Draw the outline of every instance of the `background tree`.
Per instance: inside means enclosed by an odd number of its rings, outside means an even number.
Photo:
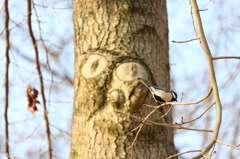
[[[72,133],[71,158],[128,158],[132,155],[137,158],[165,158],[170,155],[175,153],[173,141],[173,129],[165,127],[156,127],[144,126],[133,149],[127,149],[131,144],[135,135],[129,132],[140,122],[125,116],[116,113],[118,112],[146,116],[152,108],[143,110],[142,104],[144,104],[148,89],[135,80],[139,77],[153,81],[157,85],[170,89],[168,42],[168,30],[166,4],[165,1],[104,1],[77,1],[73,1],[74,11],[75,54],[75,89],[74,108]],[[172,123],[172,118],[170,113],[161,120],[158,115],[152,116],[153,120],[162,123]],[[155,102],[150,98],[148,103],[155,104]],[[163,108],[160,113],[164,114],[167,108]]]

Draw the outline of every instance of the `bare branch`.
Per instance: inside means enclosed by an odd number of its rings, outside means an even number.
[[[192,10],[192,6],[191,9],[191,13],[190,11],[191,14],[192,24],[194,31],[196,37],[197,37],[197,33],[196,29],[193,15]],[[189,1],[190,3],[191,6],[191,1]]]
[[[200,38],[193,38],[195,39],[191,39],[186,41],[173,41],[171,42],[178,43],[184,43],[194,41],[194,40],[198,40]]]
[[[197,152],[201,152],[201,150],[191,150],[193,151],[188,151],[176,154],[173,155],[168,157],[169,158],[165,158],[168,159],[178,156],[188,153]]]
[[[191,128],[183,127],[179,124],[167,124],[157,123],[149,120],[145,120],[145,118],[141,118],[133,115],[126,114],[121,112],[117,112],[117,113],[127,116],[140,120],[145,121],[145,122],[140,124],[138,127],[134,128],[131,132],[132,132],[138,129],[141,125],[142,124],[144,124],[154,126],[165,126],[174,128],[178,129],[182,129],[196,131],[212,132],[213,132],[212,130],[196,129]]]
[[[146,120],[159,108],[165,105],[165,104],[165,103],[158,106],[156,106],[156,108],[151,112],[143,119],[141,124],[138,125],[140,126],[138,126],[134,129],[132,130],[134,131],[138,129],[137,133],[132,143],[129,147],[130,148],[132,148],[135,143],[142,128]]]
[[[214,60],[225,59],[240,59],[240,56],[223,56],[221,57],[215,57],[211,58]]]
[[[9,132],[8,125],[9,127],[8,116],[9,96],[9,72],[10,56],[9,58],[10,43],[9,36],[10,38],[9,23],[9,13],[8,4],[8,0],[5,0],[5,26],[6,36],[5,41],[6,39],[5,54],[6,58],[5,71],[5,105],[4,111],[5,127],[5,151],[7,158],[11,158],[10,154],[9,153]]]
[[[49,96],[49,98],[50,99],[51,93],[52,88],[53,84],[53,78],[54,74],[52,70],[51,66],[49,62],[49,53],[44,41],[42,35],[40,22],[37,11],[35,7],[35,5],[33,5],[34,13],[35,11],[38,26],[39,30],[39,34],[40,40],[41,41],[45,51],[46,51],[46,57],[47,65],[50,71],[51,77],[51,82],[49,92],[48,98]],[[50,104],[50,100],[49,100],[48,103],[49,106]]]
[[[213,151],[210,155],[210,156],[203,155],[203,157],[207,159],[211,159],[212,157],[216,152],[217,151]]]
[[[149,105],[147,104],[143,104],[143,106],[151,107],[152,108],[156,108],[156,106]]]
[[[15,141],[15,143],[18,143],[23,142],[31,137],[38,128],[42,122],[41,120],[32,132],[31,134],[30,134],[22,140],[20,141]]]
[[[50,125],[59,131],[64,133],[68,135],[70,138],[71,136],[72,135],[68,132],[63,130],[52,124],[50,124]]]
[[[199,9],[199,11],[207,11],[209,9]]]
[[[203,158],[205,159],[211,159],[212,157],[216,152],[215,150],[214,152],[215,146],[215,144],[214,144],[210,153],[210,156],[207,156],[208,151],[205,155],[204,153]]]
[[[164,124],[158,123],[151,121],[147,120],[157,109],[161,107],[166,105],[171,104],[171,106],[167,112],[159,118],[161,118],[165,116],[169,113],[173,106],[174,105],[185,105],[196,104],[204,100],[209,97],[212,91],[212,87],[211,87],[207,95],[201,99],[197,101],[193,102],[185,103],[165,103],[158,106],[153,106],[144,104],[146,105],[144,106],[152,107],[155,109],[149,113],[145,118],[141,118],[133,115],[123,114],[125,113],[117,112],[117,113],[131,117],[135,118],[139,120],[142,120],[142,123],[140,124],[135,128],[130,132],[132,132],[138,130],[134,139],[132,143],[129,147],[129,148],[133,148],[135,143],[136,143],[138,136],[141,130],[144,125],[145,124],[154,126],[155,125],[162,126],[166,126],[179,129],[183,129],[196,131],[213,132],[212,130],[193,129],[191,128],[182,127],[181,124]],[[207,110],[211,108],[209,106],[209,108]],[[205,112],[202,114],[203,115]]]
[[[207,152],[212,148],[215,143],[217,139],[221,123],[222,113],[222,107],[220,99],[219,94],[218,88],[216,80],[214,67],[213,64],[213,60],[212,55],[207,42],[204,32],[203,28],[199,11],[198,6],[196,0],[190,0],[190,2],[194,15],[194,19],[195,19],[198,31],[198,36],[196,36],[200,38],[200,43],[205,53],[207,59],[208,67],[211,83],[211,85],[213,89],[214,94],[214,98],[216,102],[216,121],[213,132],[211,141],[208,144],[205,148],[203,148],[201,153],[191,159],[198,159],[200,158]]]
[[[62,21],[66,23],[68,25],[72,27],[74,26],[68,22],[60,17],[57,13],[52,5],[46,0],[43,0],[48,4],[46,5],[50,5],[49,6],[53,11],[56,16]]]
[[[200,118],[215,104],[215,102],[213,103],[201,114],[197,117],[191,120],[184,122],[183,120],[183,116],[181,119],[181,124],[186,124],[194,121]]]
[[[169,109],[165,114],[160,117],[161,118],[165,117],[171,110],[172,110],[173,106],[172,104]]]
[[[35,52],[35,62],[38,73],[39,78],[40,82],[40,91],[42,95],[43,108],[44,112],[44,117],[45,121],[48,144],[48,159],[51,159],[52,157],[52,152],[51,135],[49,123],[47,112],[46,103],[45,95],[44,91],[44,87],[43,78],[39,61],[39,55],[37,42],[35,38],[33,33],[31,20],[32,10],[32,1],[30,0],[27,1],[28,7],[27,5],[28,17],[27,22],[28,24],[29,32]]]
[[[204,97],[197,101],[185,103],[178,103],[168,102],[165,104],[178,105],[188,105],[197,104],[201,102],[210,96],[211,93],[213,89],[211,88],[213,87],[211,87],[207,95]]]
[[[239,146],[238,148],[239,145],[236,146],[228,144],[218,140],[216,140],[216,142],[227,146],[231,147],[235,149],[240,150]]]

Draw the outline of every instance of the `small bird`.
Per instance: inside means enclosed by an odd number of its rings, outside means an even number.
[[[177,101],[177,96],[176,92],[167,90],[163,88],[160,88],[155,86],[151,86],[145,82],[144,82],[142,78],[138,77],[140,78],[136,78],[140,81],[149,89],[152,94],[152,95],[156,102],[163,103],[161,102],[166,102]]]

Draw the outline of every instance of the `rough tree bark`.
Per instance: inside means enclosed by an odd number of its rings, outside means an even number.
[[[139,121],[117,113],[122,112],[128,114],[132,114],[144,117],[152,108],[143,107],[142,104],[146,102],[153,105],[157,105],[150,96],[147,98],[148,90],[135,78],[140,77],[159,86],[169,89],[170,85],[169,68],[168,41],[168,29],[166,5],[166,1],[162,0],[73,0],[74,12],[75,56],[75,74],[74,85],[75,89],[74,106],[74,111],[72,125],[72,141],[70,158],[75,159],[79,159],[130,158],[132,151],[135,158],[144,158],[149,159],[164,158],[175,153],[173,138],[173,131],[171,128],[152,126],[145,126],[139,135],[138,140],[133,150],[127,148],[133,140],[136,133],[128,133],[139,124]],[[156,114],[150,119],[162,123],[172,123],[171,113],[162,119],[159,119],[159,114]],[[167,108],[160,110],[162,113],[166,112]]]

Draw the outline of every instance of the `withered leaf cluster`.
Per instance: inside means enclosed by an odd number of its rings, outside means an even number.
[[[28,102],[28,109],[33,115],[38,109],[36,105],[37,103],[40,104],[40,103],[37,99],[39,92],[38,94],[38,90],[37,90],[29,84],[28,84],[26,92],[26,94]]]

